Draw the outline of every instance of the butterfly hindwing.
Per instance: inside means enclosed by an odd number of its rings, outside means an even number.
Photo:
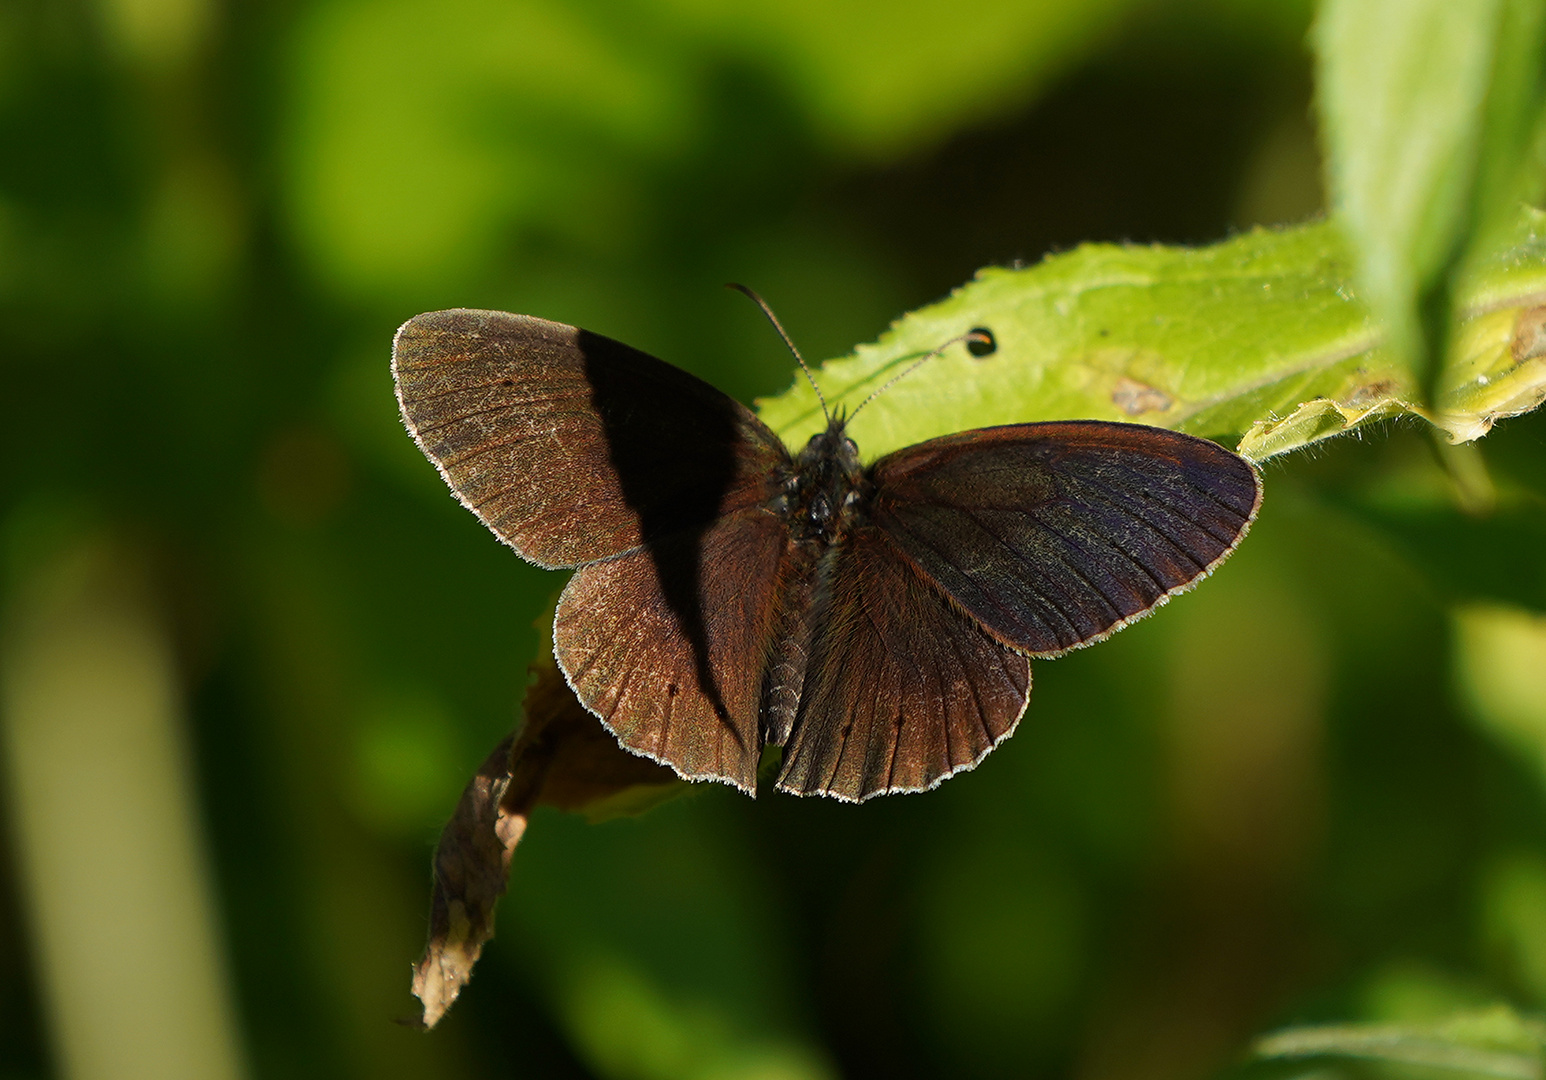
[[[974,764],[1011,733],[1026,705],[1031,684],[1028,659],[995,640],[916,571],[892,541],[876,528],[860,527],[832,554],[796,719],[787,744],[778,787],[795,794],[823,794],[854,801],[885,793],[923,790]]]
[[[1030,655],[1049,656],[1101,639],[1205,575],[1236,546],[1253,519],[1260,500],[1260,481],[1250,463],[1209,441],[1153,427],[1088,421],[1005,426],[934,439],[891,454],[872,466],[875,494],[869,517],[925,575],[1000,640]]]
[[[464,504],[525,558],[548,568],[572,566],[613,555],[765,499],[769,475],[788,458],[780,442],[747,408],[696,377],[619,342],[563,324],[500,312],[457,309],[419,315],[400,328],[394,343],[393,367],[402,415],[411,433]]]
[[[787,530],[779,519],[756,509],[727,515],[701,531],[683,533],[626,554],[579,568],[561,597],[554,625],[555,654],[577,696],[631,750],[667,764],[687,779],[728,781],[750,794],[754,790],[761,749],[759,714],[764,665],[776,627],[776,596],[785,559]]]

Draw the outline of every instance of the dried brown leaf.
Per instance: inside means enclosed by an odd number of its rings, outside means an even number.
[[[466,984],[485,944],[493,935],[497,902],[506,887],[511,856],[524,833],[532,809],[540,804],[586,813],[594,819],[640,811],[674,793],[684,785],[669,769],[623,750],[594,716],[582,707],[549,659],[534,666],[534,678],[525,697],[525,725],[494,748],[467,786],[436,847],[429,937],[425,950],[414,970],[412,989],[423,1005],[421,1024],[426,1030],[438,1022]]]
[[[496,904],[505,887],[510,857],[523,832],[536,786],[512,799],[513,809],[505,808],[505,797],[512,793],[512,734],[493,750],[465,789],[452,818],[443,831],[435,855],[429,942],[414,972],[412,990],[423,1004],[422,1023],[426,1029],[435,1025],[465,985],[486,941],[492,936]]]

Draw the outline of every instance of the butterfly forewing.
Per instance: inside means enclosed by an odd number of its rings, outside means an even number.
[[[1053,655],[1103,637],[1203,576],[1236,546],[1254,517],[1260,498],[1260,481],[1250,464],[1212,442],[1148,426],[1091,422],[1065,422],[1006,426],[939,438],[891,454],[873,466],[875,493],[870,520],[893,540],[909,561],[1002,641],[1032,655]]]
[[[816,629],[798,711],[777,786],[795,794],[824,794],[855,801],[886,793],[924,790],[973,765],[1011,732],[1027,704],[1030,682],[1028,659],[995,640],[919,574],[890,539],[877,529],[864,527],[832,554],[831,577],[816,616]]]
[[[409,429],[464,504],[525,558],[548,567],[573,566],[628,550],[648,541],[705,524],[721,514],[764,501],[770,476],[788,458],[780,442],[747,408],[692,375],[616,341],[566,325],[497,311],[452,310],[419,315],[399,329],[394,345],[394,372],[402,414]]]

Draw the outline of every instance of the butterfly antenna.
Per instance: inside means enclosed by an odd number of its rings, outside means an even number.
[[[740,283],[727,283],[727,287],[739,291],[753,301],[761,310],[780,336],[787,347],[798,363],[816,395],[824,415],[830,423],[831,415],[824,396],[811,371],[791,339],[769,306],[754,290]]]
[[[965,334],[949,339],[911,364],[868,395],[853,411],[848,417],[850,421],[866,406],[897,382],[929,361],[940,355],[955,344],[972,341],[991,343],[991,337],[980,330],[975,329]]]

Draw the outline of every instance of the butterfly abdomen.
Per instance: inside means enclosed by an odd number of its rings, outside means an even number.
[[[787,740],[798,712],[800,695],[809,663],[809,653],[813,630],[813,601],[820,590],[819,578],[825,553],[819,545],[789,543],[779,600],[779,625],[772,640],[762,688],[760,726],[763,745],[783,746]]]

